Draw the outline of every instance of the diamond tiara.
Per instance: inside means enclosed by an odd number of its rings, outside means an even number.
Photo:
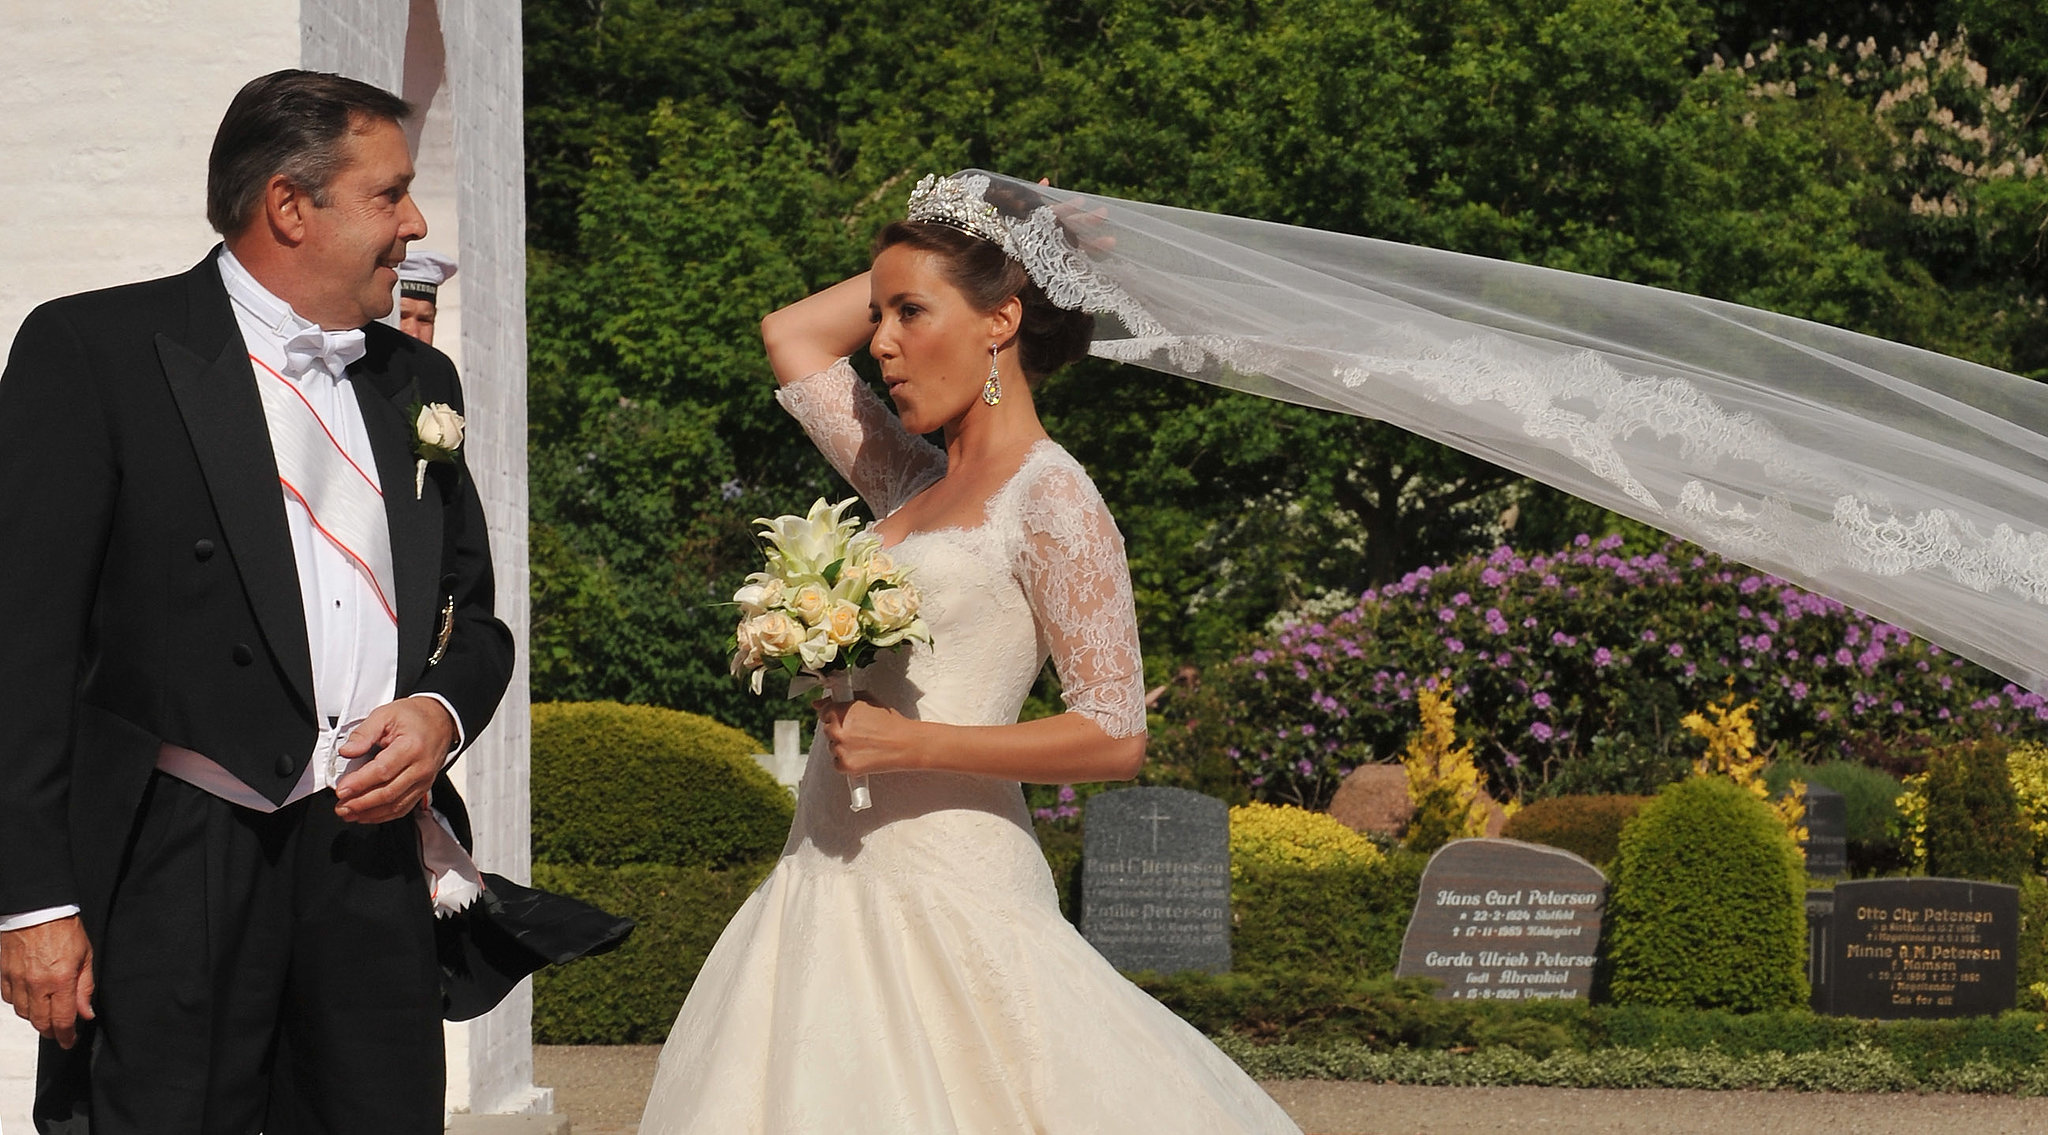
[[[987,176],[973,175],[961,178],[928,174],[917,183],[909,197],[907,216],[908,221],[940,223],[995,244],[1008,250],[1011,222],[983,198],[989,183]]]

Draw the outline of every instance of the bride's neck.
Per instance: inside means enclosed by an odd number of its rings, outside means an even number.
[[[1007,465],[1014,462],[1017,453],[1048,436],[1038,417],[1027,385],[1021,379],[1005,388],[1001,402],[993,407],[977,401],[961,418],[945,427],[944,434],[949,476],[993,464]]]

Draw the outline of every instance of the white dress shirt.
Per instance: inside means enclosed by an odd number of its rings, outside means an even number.
[[[368,573],[319,530],[305,504],[280,485],[303,605],[319,729],[306,769],[283,803],[288,804],[333,787],[341,777],[371,758],[347,760],[337,750],[373,710],[394,700],[397,662],[397,628]],[[260,284],[224,246],[218,256],[219,269],[257,382],[288,382],[312,409],[346,458],[375,480],[375,458],[353,386],[345,371],[331,374],[324,360],[317,360],[300,375],[286,376],[287,344],[303,332],[319,330]],[[158,769],[232,803],[267,813],[279,807],[207,756],[166,743],[160,753]],[[0,931],[16,930],[77,913],[75,905],[0,917]],[[454,706],[438,694],[424,693],[445,707],[456,727],[458,752],[467,736]],[[389,565],[379,565],[389,579]]]

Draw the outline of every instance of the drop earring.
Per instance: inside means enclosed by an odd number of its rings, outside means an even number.
[[[997,362],[998,346],[992,345],[990,349],[991,362],[990,369],[981,394],[982,399],[986,405],[994,407],[1002,400],[1002,389]]]

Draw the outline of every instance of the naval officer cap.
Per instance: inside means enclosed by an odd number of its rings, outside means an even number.
[[[400,297],[421,299],[431,303],[436,302],[438,287],[456,274],[458,269],[456,261],[440,253],[429,251],[420,251],[409,254],[397,269]]]

